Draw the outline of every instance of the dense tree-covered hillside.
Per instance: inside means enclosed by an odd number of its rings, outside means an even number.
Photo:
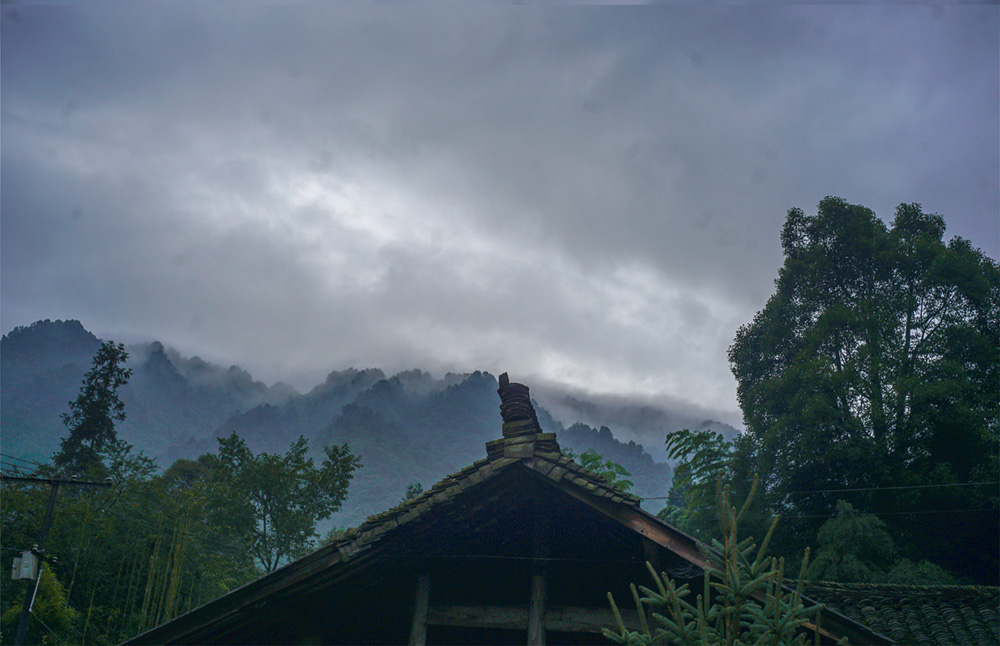
[[[358,472],[342,510],[324,525],[349,526],[398,502],[412,483],[428,485],[484,456],[484,443],[501,435],[496,379],[489,373],[447,374],[440,378],[416,369],[389,376],[377,369],[331,371],[325,381],[303,395],[283,384],[267,386],[236,365],[226,369],[196,357],[188,358],[158,342],[128,345],[131,378],[119,391],[128,416],[118,429],[119,437],[154,459],[163,470],[179,459],[192,459],[218,450],[217,440],[236,434],[255,452],[282,453],[300,436],[313,439],[313,452],[323,445],[348,443],[364,465]],[[4,453],[44,463],[54,454],[65,431],[58,416],[66,411],[100,341],[76,321],[44,321],[13,331],[0,342],[4,370],[0,384],[3,395]],[[632,473],[638,495],[656,498],[666,495],[671,470],[634,442],[620,443],[605,426],[601,431],[580,425],[567,428],[535,402],[543,429],[560,433],[560,440],[579,453],[592,449],[626,467]],[[639,413],[619,406],[611,414],[639,419],[645,426],[674,419],[675,415],[644,406]],[[606,408],[573,398],[575,405],[604,414]],[[650,499],[646,505],[657,510],[663,501]]]

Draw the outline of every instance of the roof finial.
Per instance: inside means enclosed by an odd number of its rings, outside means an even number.
[[[499,376],[499,386],[498,393],[501,399],[500,409],[503,421],[505,425],[515,422],[529,421],[533,422],[535,433],[539,430],[535,411],[531,402],[528,387],[522,384],[510,382],[507,372]]]

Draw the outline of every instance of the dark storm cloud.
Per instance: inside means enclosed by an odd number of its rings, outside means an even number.
[[[896,203],[915,201],[947,217],[950,233],[967,237],[994,257],[998,256],[998,11],[996,7],[298,7],[217,5],[22,7],[2,19],[2,230],[3,330],[39,318],[74,317],[101,331],[148,336],[284,378],[346,365],[505,370],[600,391],[668,395],[696,402],[735,422],[734,388],[724,356],[736,328],[764,304],[781,261],[777,235],[788,207],[811,208],[829,193],[868,205],[889,221]]]

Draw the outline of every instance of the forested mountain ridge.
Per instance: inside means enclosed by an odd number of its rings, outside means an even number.
[[[226,369],[206,362],[197,357],[186,358],[156,342],[129,346],[130,359],[128,365],[134,371],[129,383],[121,389],[120,396],[126,407],[127,419],[117,428],[120,437],[159,461],[164,467],[177,458],[215,449],[213,432],[232,415],[260,404],[286,401],[296,393],[283,383],[268,387],[237,366]],[[40,462],[47,461],[67,431],[59,416],[67,410],[67,402],[75,397],[100,341],[77,321],[45,320],[14,329],[0,340],[0,426],[3,433],[4,452]]]
[[[659,444],[662,440],[662,429],[677,430],[684,428],[715,431],[728,440],[734,440],[740,432],[731,425],[710,418],[708,412],[674,410],[664,406],[655,406],[621,397],[594,395],[585,398],[556,391],[550,391],[543,386],[535,395],[543,401],[551,414],[567,423],[581,422],[595,428],[606,426],[613,429],[616,438],[632,440],[651,447],[654,439]],[[658,451],[653,457],[655,461],[664,462],[667,458]]]
[[[484,456],[484,443],[500,436],[496,378],[488,373],[447,374],[440,378],[416,369],[389,376],[377,368],[334,371],[308,393],[299,393],[286,384],[265,385],[237,366],[224,368],[195,357],[188,358],[156,341],[128,346],[133,376],[120,392],[128,418],[118,427],[119,437],[150,456],[164,469],[180,458],[192,459],[218,450],[218,439],[237,433],[254,452],[283,453],[300,435],[311,439],[313,452],[325,445],[348,443],[364,465],[357,473],[344,507],[331,521],[340,526],[351,525],[400,501],[410,483],[428,485]],[[14,329],[0,341],[3,445],[5,453],[46,463],[67,431],[59,417],[74,396],[100,340],[77,321],[43,321]],[[638,496],[664,497],[670,485],[670,466],[657,462],[639,443],[618,441],[606,425],[599,430],[579,423],[567,427],[536,402],[539,420],[545,430],[557,432],[563,445],[579,453],[592,449],[630,470]],[[667,420],[671,414],[647,408],[649,419]],[[646,508],[658,509],[663,501],[650,499]],[[662,436],[675,428],[662,428]]]
[[[664,506],[672,477],[672,465],[660,462],[656,462],[643,446],[632,441],[625,443],[617,440],[607,426],[596,429],[581,423],[576,423],[559,432],[560,445],[579,453],[592,449],[606,459],[623,465],[631,474],[630,479],[636,484],[631,492],[644,499],[643,507],[648,510],[658,510]]]

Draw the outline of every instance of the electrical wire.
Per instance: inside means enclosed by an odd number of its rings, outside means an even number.
[[[784,496],[804,494],[817,494],[851,492],[877,491],[903,490],[933,488],[977,486],[984,486],[989,485],[996,486],[1000,486],[1000,482],[986,481],[982,482],[954,483],[915,485],[905,485],[878,487],[866,487],[831,489],[809,490],[805,490],[782,492],[766,492],[760,495],[771,496]],[[643,500],[667,500],[671,496],[661,496],[651,497],[642,497]]]
[[[29,460],[8,454],[0,452],[0,457],[3,457],[30,464],[37,466],[45,466],[40,463]]]
[[[903,490],[933,488],[976,486],[992,485],[995,486],[1000,485],[1000,482],[970,482],[968,483],[945,483],[941,484],[907,485],[876,487],[845,488],[837,489],[807,490],[784,492],[773,492],[763,494],[772,496],[823,493],[874,491]]]
[[[997,513],[997,510],[988,508],[981,508],[973,509],[956,509],[934,510],[910,511],[886,512],[861,512],[865,515],[883,516],[936,514],[945,513],[964,513],[987,512]],[[834,513],[832,514],[823,514],[795,516],[795,518],[832,518],[838,515]]]
[[[30,614],[56,639],[59,644],[66,644],[66,642],[62,641],[56,633],[41,619],[37,613],[32,610]]]

